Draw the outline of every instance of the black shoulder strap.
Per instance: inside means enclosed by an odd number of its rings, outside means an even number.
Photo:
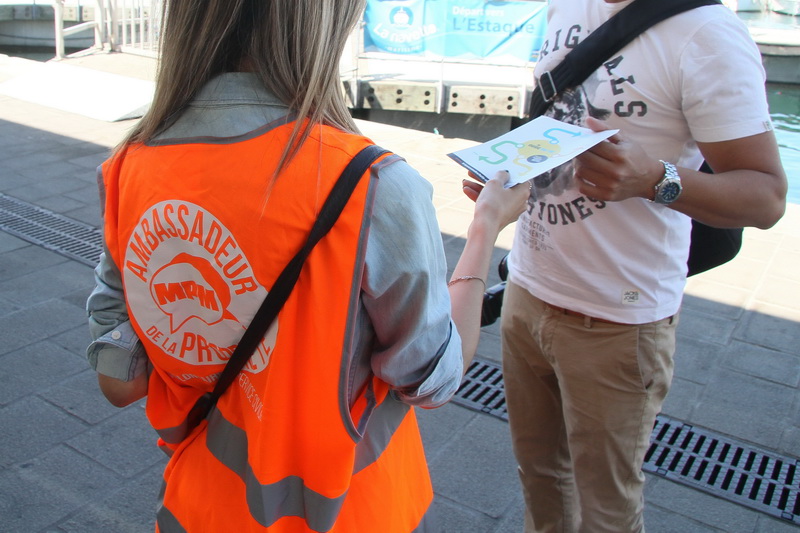
[[[552,69],[541,74],[533,91],[529,108],[529,118],[533,119],[542,114],[562,91],[577,86],[614,54],[650,27],[674,15],[700,6],[721,4],[721,0],[635,0],[595,30],[565,56],[561,63]]]
[[[280,274],[237,345],[232,354],[212,392],[205,394],[199,398],[186,419],[190,429],[196,426],[208,413],[222,394],[234,380],[254,352],[290,294],[299,277],[304,263],[314,246],[329,232],[338,218],[363,175],[376,159],[389,151],[375,145],[369,145],[358,153],[346,166],[322,207],[319,215],[305,243]]]

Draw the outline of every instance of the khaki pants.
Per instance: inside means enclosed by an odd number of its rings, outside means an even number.
[[[660,410],[672,378],[677,316],[642,325],[613,324],[559,310],[548,305],[517,285],[509,283],[505,291],[502,318],[503,376],[513,445],[526,504],[525,532],[608,532],[623,533],[643,531],[643,501],[644,475],[641,470],[656,416]]]

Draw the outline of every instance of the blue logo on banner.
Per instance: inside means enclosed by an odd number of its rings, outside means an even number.
[[[365,45],[368,50],[394,53],[399,54],[420,54],[425,52],[425,37],[438,31],[435,25],[425,24],[426,0],[369,0],[365,13],[366,28]]]
[[[413,22],[413,13],[408,7],[395,7],[390,13],[390,18],[391,24],[397,28],[406,28],[411,26]]]
[[[526,62],[538,59],[538,51],[542,44],[546,27],[546,2],[525,0],[368,0],[365,15],[365,50],[371,51],[418,55],[434,58],[489,59],[507,62]]]

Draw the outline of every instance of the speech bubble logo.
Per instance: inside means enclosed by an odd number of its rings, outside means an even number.
[[[230,288],[209,261],[182,252],[170,262],[158,270],[151,278],[150,290],[154,301],[161,311],[170,317],[170,331],[175,334],[189,319],[196,318],[210,325],[226,320],[238,320],[228,310],[231,300]]]

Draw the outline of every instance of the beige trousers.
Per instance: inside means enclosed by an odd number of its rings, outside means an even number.
[[[502,319],[503,376],[513,445],[526,504],[525,533],[544,532],[630,533],[643,531],[643,501],[644,475],[641,470],[656,416],[660,410],[672,378],[677,316],[648,324],[628,325],[608,323],[552,307],[510,282],[505,290]]]

